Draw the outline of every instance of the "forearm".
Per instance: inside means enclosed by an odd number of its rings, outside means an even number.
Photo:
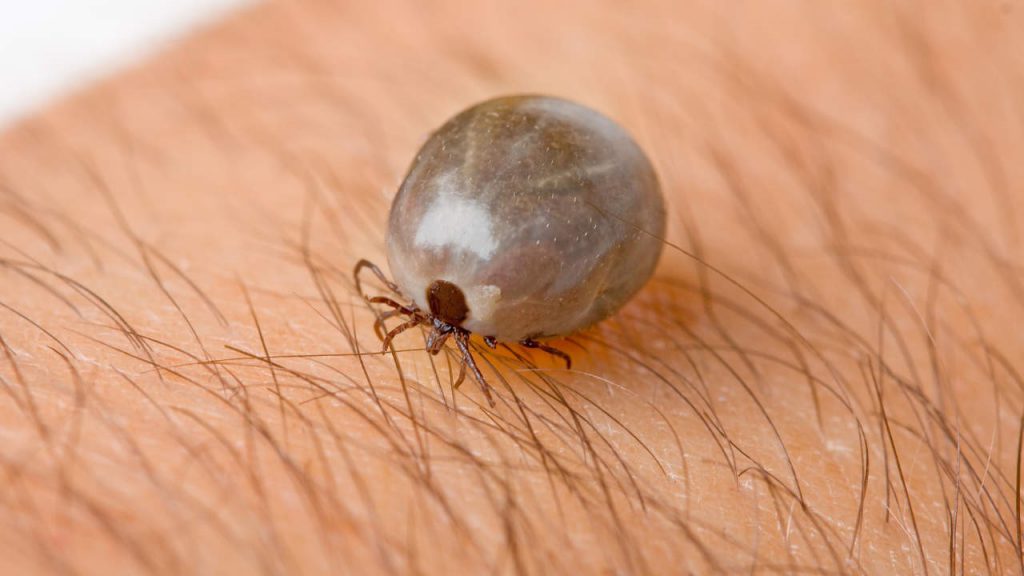
[[[929,20],[868,7],[841,19],[811,5],[714,9],[649,6],[643,13],[534,5],[509,11],[464,5],[360,7],[278,3],[258,8],[11,131],[0,139],[0,390],[2,561],[10,567],[79,571],[324,572],[328,571],[521,572],[671,571],[980,572],[1019,570],[1018,443],[1022,410],[1020,212],[1016,87],[999,71],[1019,68],[1018,15],[931,8]],[[381,355],[370,309],[355,295],[349,272],[360,257],[384,264],[383,227],[397,181],[428,131],[473,101],[508,91],[556,93],[601,109],[628,127],[655,161],[669,205],[669,238],[656,279],[617,316],[566,341],[574,369],[517,347],[477,351],[498,403],[492,410],[472,385],[453,390],[458,357],[424,353],[422,334],[412,330],[396,340],[396,354]]]

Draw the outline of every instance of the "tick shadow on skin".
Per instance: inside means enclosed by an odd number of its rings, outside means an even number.
[[[599,475],[612,473],[636,502],[644,502],[656,492],[653,487],[685,470],[688,452],[719,462],[721,469],[737,474],[747,467],[791,483],[793,493],[799,493],[799,485],[778,427],[761,396],[767,391],[763,381],[779,369],[765,364],[784,364],[792,373],[799,363],[784,361],[754,342],[768,333],[783,342],[782,352],[792,351],[779,328],[771,326],[774,312],[750,297],[745,288],[733,286],[731,291],[708,285],[708,279],[696,275],[692,281],[658,274],[616,314],[592,327],[560,339],[545,341],[572,355],[573,365],[569,370],[556,358],[511,343],[490,351],[476,338],[472,348],[498,403],[490,410],[470,377],[454,392],[460,354],[449,347],[438,357],[430,357],[422,347],[426,332],[400,339],[403,353],[390,355],[403,387],[413,388],[412,372],[433,375],[433,386],[416,379],[417,393],[430,397],[432,403],[450,408],[449,417],[477,419],[479,410],[487,413],[492,425],[511,430],[532,430],[537,436],[535,449],[545,454],[565,446],[580,447],[564,465],[572,467],[597,457]],[[751,424],[776,442],[760,442],[742,447],[730,437],[733,427]],[[638,450],[644,454],[643,474],[620,455]],[[663,511],[668,520],[685,511],[669,504]],[[644,489],[639,478],[653,470],[658,470]],[[669,253],[664,258],[685,259],[683,254]],[[426,362],[430,369],[410,369]],[[378,340],[363,341],[371,349]],[[666,459],[665,449],[676,453]],[[404,345],[412,340],[419,346]]]
[[[547,429],[551,436],[539,435],[537,450],[557,452],[561,457],[559,464],[570,468],[593,461],[590,480],[610,479],[630,501],[670,523],[693,518],[692,502],[706,497],[709,484],[691,484],[691,466],[700,461],[702,473],[728,484],[748,474],[778,488],[777,503],[791,505],[801,499],[800,471],[789,455],[788,442],[796,435],[787,416],[801,412],[800,403],[812,414],[821,403],[808,388],[826,385],[807,369],[795,337],[779,327],[775,311],[752,299],[745,290],[657,275],[636,297],[615,315],[593,327],[553,343],[573,352],[575,366],[569,371],[543,357],[511,347],[503,355],[484,352],[483,357],[511,409],[502,415],[513,429]],[[678,500],[663,500],[665,488],[684,495]],[[566,457],[565,446],[579,447],[572,457]]]

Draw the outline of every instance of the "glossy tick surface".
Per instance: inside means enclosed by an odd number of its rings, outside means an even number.
[[[421,323],[431,326],[427,349],[437,354],[446,339],[453,335],[463,356],[463,368],[468,365],[490,400],[489,391],[469,351],[469,333],[479,333],[492,348],[496,342],[518,342],[569,359],[565,354],[540,343],[536,339],[566,335],[600,321],[616,311],[649,279],[660,254],[665,225],[665,210],[656,175],[644,153],[622,128],[596,111],[562,99],[539,96],[513,96],[489,100],[460,113],[434,132],[418,153],[391,207],[386,246],[394,283],[388,282],[376,267],[363,260],[356,266],[356,273],[369,266],[391,289],[412,302],[406,305],[382,296],[367,299],[393,308],[378,319],[378,330],[386,317],[402,315],[406,321],[384,336],[385,351],[396,333]]]

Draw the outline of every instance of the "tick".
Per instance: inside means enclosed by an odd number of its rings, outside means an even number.
[[[387,230],[387,255],[394,281],[366,259],[358,262],[354,271],[356,290],[370,303],[391,308],[378,316],[374,326],[386,352],[397,334],[420,325],[428,326],[427,351],[436,355],[450,337],[462,355],[456,386],[460,385],[467,365],[492,406],[491,390],[471,354],[470,334],[478,334],[491,349],[499,343],[516,343],[556,355],[571,368],[571,357],[540,340],[572,334],[613,314],[650,278],[661,252],[666,216],[658,179],[648,158],[625,130],[601,113],[567,100],[545,96],[523,95],[494,98],[461,112],[434,132],[418,152],[393,202]],[[396,297],[365,295],[360,282],[362,269],[370,269]],[[385,321],[397,315],[405,321],[385,332]]]

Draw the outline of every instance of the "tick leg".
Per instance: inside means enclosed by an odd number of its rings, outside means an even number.
[[[460,332],[456,334],[456,343],[463,356],[463,361],[470,369],[481,388],[489,404],[492,408],[496,406],[491,393],[491,388],[484,378],[477,365],[469,347],[469,334],[466,332]]]
[[[461,385],[465,378],[466,372],[466,361],[464,356],[459,363],[459,372],[458,376],[453,385],[453,389],[457,390]]]
[[[429,336],[427,342],[427,351],[432,355],[437,355],[442,348],[445,342],[451,334],[450,332],[440,332],[435,329]]]
[[[547,345],[529,338],[520,341],[520,344],[525,347],[534,349],[538,349],[554,356],[561,358],[566,364],[566,369],[571,369],[571,357],[565,352],[556,348]]]
[[[374,323],[374,331],[378,338],[383,341],[386,333],[384,323],[387,320],[395,316],[402,314],[402,310],[388,310],[378,315]]]
[[[403,305],[387,297],[378,296],[366,298],[367,302],[374,304],[383,304],[396,310],[403,314],[414,316],[419,312],[418,308]]]
[[[387,305],[394,309],[378,314],[375,310],[376,318],[373,326],[374,331],[378,338],[385,342],[384,350],[386,351],[388,345],[393,337],[398,333],[413,326],[424,322],[428,319],[417,308],[404,306],[386,297],[373,297],[366,300],[371,303],[379,303]],[[409,320],[387,334],[384,334],[384,320],[399,315],[404,315],[410,318]]]
[[[408,329],[418,325],[422,323],[422,319],[418,317],[413,317],[413,318],[399,325],[387,333],[383,340],[383,344],[382,353],[388,350],[394,337]]]
[[[387,278],[379,267],[366,259],[360,259],[357,263],[353,271],[353,277],[355,285],[357,291],[362,297],[367,298],[361,286],[360,272],[365,268],[369,268],[374,274],[388,289],[397,294],[401,294],[398,286]]]

